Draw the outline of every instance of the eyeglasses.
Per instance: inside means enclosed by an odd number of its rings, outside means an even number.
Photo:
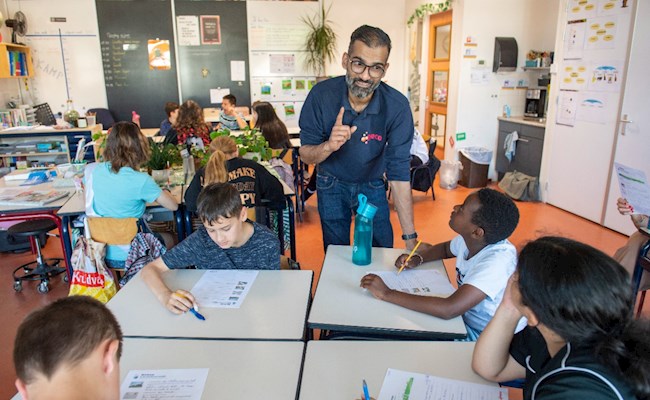
[[[357,74],[363,74],[367,68],[370,77],[375,78],[381,78],[385,73],[385,67],[380,64],[371,65],[367,65],[361,61],[357,60],[351,60],[349,61],[352,71]]]

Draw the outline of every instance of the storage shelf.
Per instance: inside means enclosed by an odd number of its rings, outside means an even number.
[[[16,153],[0,154],[0,157],[16,157],[31,156],[52,155],[66,155],[69,153],[65,152],[32,152],[28,153]]]
[[[550,67],[525,67],[525,66],[521,68],[525,71],[537,71],[539,72],[550,71]]]

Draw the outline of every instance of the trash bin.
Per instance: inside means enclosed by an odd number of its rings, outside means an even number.
[[[446,189],[453,189],[457,186],[462,165],[459,161],[455,161],[441,160],[441,166],[439,172],[440,177],[439,182],[439,187]]]
[[[492,156],[492,151],[481,147],[469,147],[460,149],[459,154],[460,161],[463,167],[461,177],[459,183],[468,188],[473,188],[484,187],[487,185],[488,171]]]

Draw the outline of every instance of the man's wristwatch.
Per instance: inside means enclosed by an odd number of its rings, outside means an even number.
[[[406,240],[417,239],[418,237],[418,236],[417,232],[415,232],[411,234],[404,234],[402,235],[402,239],[406,241]]]

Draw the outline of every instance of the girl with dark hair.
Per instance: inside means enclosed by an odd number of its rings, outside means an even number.
[[[252,126],[260,130],[262,134],[269,144],[270,148],[275,149],[283,149],[291,147],[289,134],[286,126],[277,115],[272,105],[267,102],[255,102],[252,107],[253,111],[253,121]]]
[[[85,176],[87,190],[92,190],[92,206],[94,213],[101,217],[122,218],[141,218],[146,208],[146,203],[155,201],[167,209],[175,210],[179,207],[173,196],[167,191],[163,191],[148,174],[138,170],[147,161],[150,155],[149,143],[136,124],[131,122],[118,122],[110,129],[106,139],[106,146],[103,156],[106,162],[93,164],[86,167]],[[127,257],[129,246],[112,245],[107,247],[106,260],[109,265],[114,268],[122,268]]]
[[[210,142],[210,135],[211,127],[205,123],[203,112],[200,106],[195,102],[191,100],[187,100],[180,106],[176,122],[174,128],[177,134],[177,143],[190,145],[195,144],[202,148],[204,146],[208,146]]]
[[[524,399],[650,399],[650,326],[647,320],[634,320],[633,313],[635,298],[628,275],[623,267],[602,252],[587,245],[569,239],[557,237],[543,237],[527,244],[521,252],[516,272],[511,276],[506,294],[494,317],[479,338],[474,351],[472,366],[477,373],[488,380],[501,382],[525,377]],[[528,319],[528,327],[516,335],[512,335],[517,322],[523,315]]]

